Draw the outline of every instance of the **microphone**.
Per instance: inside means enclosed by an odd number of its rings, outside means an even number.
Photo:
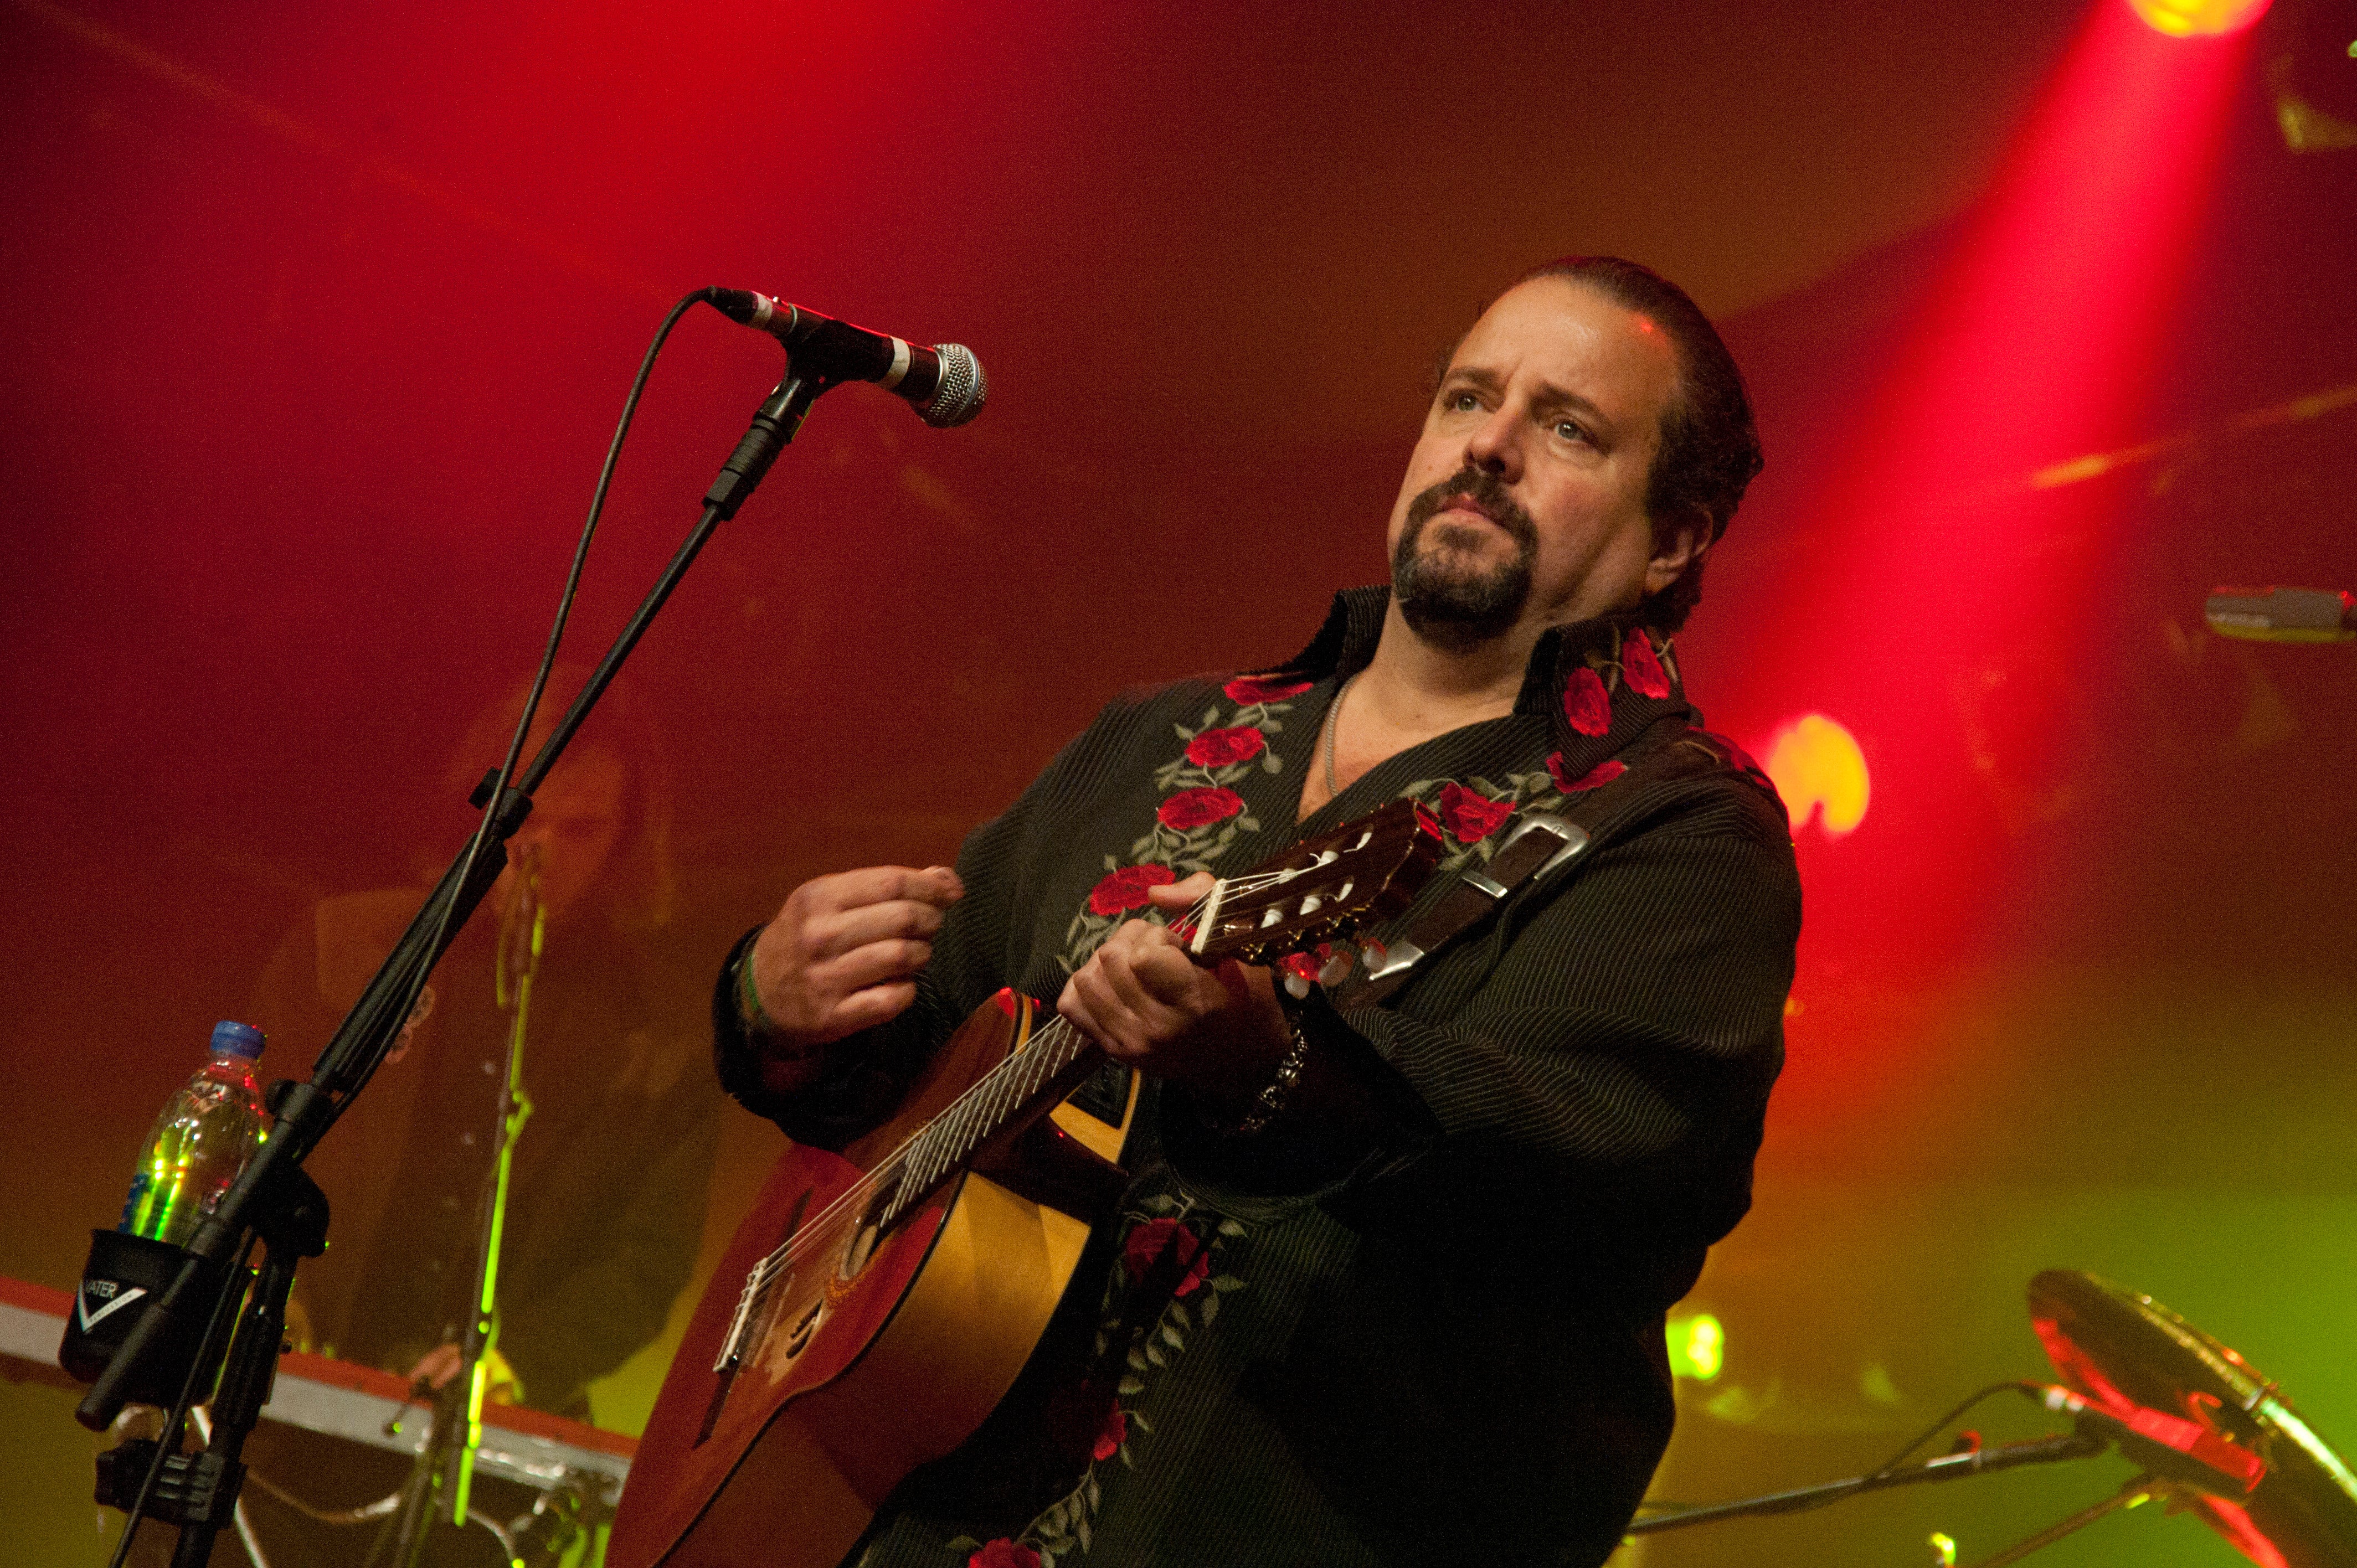
[[[2205,618],[2212,629],[2222,635],[2253,640],[2307,643],[2357,639],[2357,604],[2349,593],[2317,589],[2269,586],[2258,588],[2221,587],[2212,591],[2205,603]]]
[[[2077,1432],[2105,1440],[2153,1477],[2214,1493],[2238,1497],[2249,1493],[2267,1473],[2267,1462],[2258,1454],[2237,1445],[2203,1423],[2138,1405],[2106,1407],[2061,1386],[2023,1383],[2020,1391],[2052,1412],[2071,1413]]]
[[[927,349],[753,292],[714,287],[705,290],[705,300],[733,320],[777,337],[798,370],[829,382],[854,380],[875,382],[911,403],[929,424],[945,428],[966,423],[981,411],[988,392],[985,374],[973,352],[963,345],[944,344]]]

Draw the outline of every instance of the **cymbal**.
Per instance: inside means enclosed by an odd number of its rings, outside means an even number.
[[[2268,1472],[2241,1503],[2208,1494],[2194,1498],[2190,1507],[2249,1560],[2264,1568],[2347,1568],[2357,1563],[2357,1474],[2276,1391],[2277,1386],[2233,1350],[2152,1299],[2081,1271],[2050,1270],[2037,1274],[2027,1290],[2033,1325],[2062,1381],[2093,1399],[2137,1404],[2198,1421],[2266,1459]]]

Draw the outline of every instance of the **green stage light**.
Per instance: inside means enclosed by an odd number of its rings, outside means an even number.
[[[1667,1326],[1668,1354],[1674,1376],[1706,1383],[1717,1378],[1724,1363],[1725,1334],[1719,1320],[1708,1313],[1699,1313],[1690,1317],[1671,1319]]]

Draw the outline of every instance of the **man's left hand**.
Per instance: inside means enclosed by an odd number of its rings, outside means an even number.
[[[1066,985],[1057,1009],[1114,1058],[1152,1076],[1168,1079],[1238,1104],[1256,1093],[1289,1044],[1289,1029],[1267,970],[1227,961],[1209,969],[1197,965],[1168,927],[1136,919],[1120,925]],[[1174,913],[1184,911],[1209,893],[1213,878],[1200,872],[1181,882],[1147,890],[1155,906]]]

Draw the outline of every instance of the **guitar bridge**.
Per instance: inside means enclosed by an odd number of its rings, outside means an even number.
[[[793,1273],[774,1274],[770,1269],[780,1266],[775,1260],[766,1260],[748,1274],[719,1354],[714,1364],[715,1386],[693,1446],[699,1446],[712,1435],[748,1350],[766,1337],[769,1306],[778,1290],[791,1284]]]
[[[770,1283],[766,1262],[749,1273],[743,1286],[726,1335],[712,1369],[716,1374],[726,1374],[741,1365],[747,1327],[767,1294]]]
[[[749,1271],[712,1369],[716,1381],[693,1446],[699,1446],[712,1435],[748,1348],[760,1337],[754,1326],[758,1321],[763,1333],[768,1326],[764,1315],[776,1289],[791,1283],[789,1247],[811,1202],[812,1191],[804,1190],[790,1215],[778,1246]]]

